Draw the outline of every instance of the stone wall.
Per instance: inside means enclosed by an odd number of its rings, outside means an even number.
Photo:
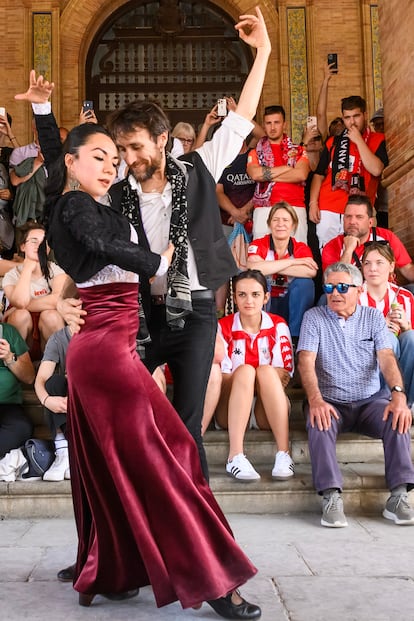
[[[384,181],[388,188],[389,194],[390,226],[406,245],[412,257],[414,254],[414,228],[413,224],[414,208],[414,109],[412,104],[414,89],[414,68],[412,64],[414,20],[414,6],[411,0],[383,0],[380,4],[380,39],[383,56],[382,66],[383,70],[385,126],[390,164],[384,175]]]

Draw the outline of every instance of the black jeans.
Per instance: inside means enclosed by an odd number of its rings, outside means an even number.
[[[25,413],[22,405],[18,404],[0,404],[0,459],[13,449],[16,449],[24,445],[25,441],[32,437],[33,431],[33,424]]]
[[[186,318],[185,327],[181,330],[172,330],[166,325],[165,305],[151,306],[151,316],[148,326],[151,336],[152,342],[145,347],[145,357],[143,361],[151,374],[159,364],[168,363],[174,381],[173,396],[173,405],[197,444],[203,473],[208,481],[208,467],[201,435],[201,424],[206,390],[211,368],[214,352],[217,323],[215,303],[214,299],[192,299],[193,312]]]
[[[57,374],[53,374],[45,383],[45,388],[50,396],[62,396],[64,397],[68,395],[68,391],[67,380],[65,376]],[[56,437],[57,429],[60,428],[65,435],[66,429],[66,413],[57,413],[53,412],[46,407],[44,407],[44,414],[53,439]]]

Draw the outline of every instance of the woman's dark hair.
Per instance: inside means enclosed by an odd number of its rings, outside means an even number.
[[[252,269],[248,269],[241,272],[232,278],[232,282],[233,292],[236,293],[236,286],[239,281],[246,279],[252,279],[257,281],[263,288],[265,295],[268,291],[267,286],[267,282],[265,277],[260,270]]]
[[[30,231],[35,230],[40,230],[45,231],[45,227],[41,223],[33,221],[28,221],[23,225],[16,228],[16,244],[19,256],[23,256],[20,246],[26,242]],[[45,236],[38,248],[38,256],[42,274],[46,279],[48,283],[51,280],[51,276],[49,267],[49,263],[47,254],[46,237],[46,233]]]
[[[63,192],[67,179],[67,174],[65,162],[65,154],[77,155],[80,147],[86,144],[91,136],[98,134],[103,134],[110,137],[108,131],[103,127],[99,125],[91,123],[85,123],[74,127],[68,134],[62,146],[62,153],[48,168],[48,177],[45,189],[45,202],[43,218],[43,224],[47,227],[50,211]]]

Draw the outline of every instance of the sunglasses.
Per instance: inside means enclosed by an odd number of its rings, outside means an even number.
[[[383,246],[387,246],[389,245],[389,241],[387,240],[371,240],[373,241],[368,241],[364,243],[364,247],[365,249],[368,248],[374,244],[383,245]]]
[[[335,284],[325,283],[322,287],[324,292],[327,294],[332,294],[335,288],[339,292],[337,293],[343,294],[347,293],[349,288],[352,287],[356,287],[358,286],[354,284],[342,283]]]

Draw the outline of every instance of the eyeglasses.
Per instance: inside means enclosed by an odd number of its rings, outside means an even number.
[[[192,144],[194,141],[193,139],[177,137],[182,143],[188,144]]]
[[[44,241],[37,238],[28,238],[30,239],[26,239],[25,244],[38,245],[39,245]]]
[[[368,242],[364,243],[364,247],[365,249],[368,248],[374,244],[383,245],[383,246],[387,246],[389,245],[389,241],[387,240],[374,240],[370,241],[366,241]]]
[[[333,284],[329,283],[325,283],[322,287],[324,292],[327,294],[332,294],[335,288],[339,292],[337,293],[343,294],[347,293],[350,287],[357,287],[357,285],[353,284],[343,283]]]

